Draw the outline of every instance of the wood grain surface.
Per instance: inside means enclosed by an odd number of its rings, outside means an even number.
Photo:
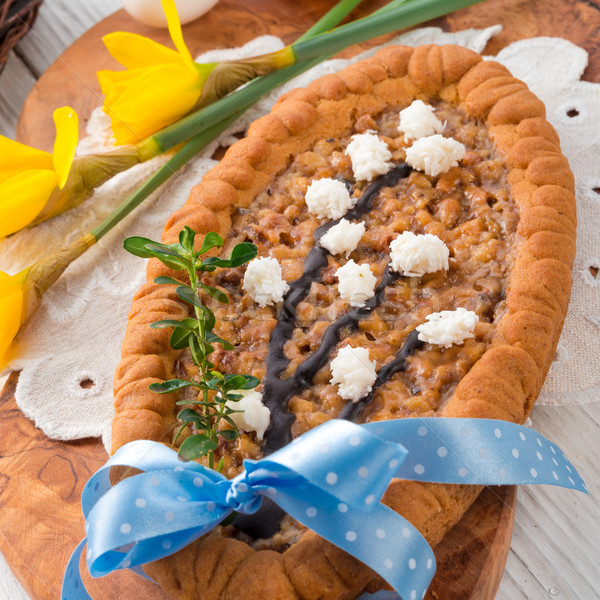
[[[47,439],[21,414],[14,401],[14,390],[18,375],[12,374],[0,398],[0,414],[4,423],[4,434],[0,439],[0,549],[24,587],[34,600],[58,599],[62,574],[70,553],[83,534],[83,520],[79,506],[80,492],[88,478],[107,458],[98,440],[64,443]],[[438,570],[427,598],[442,600],[486,600],[493,598],[502,574],[511,535],[515,500],[515,488],[488,488],[459,524],[436,550]],[[120,29],[149,35],[163,43],[169,39],[164,31],[150,29],[132,21],[122,10],[94,27],[71,46],[41,77],[27,99],[18,124],[17,134],[19,141],[45,149],[51,149],[54,133],[48,126],[53,109],[68,103],[80,113],[83,128],[91,109],[101,103],[95,72],[100,68],[112,68],[115,64],[104,48],[100,39],[103,34]],[[429,23],[450,31],[503,23],[505,30],[490,41],[485,53],[493,54],[514,40],[543,35],[563,37],[580,45],[590,52],[592,60],[583,78],[600,81],[599,39],[600,19],[600,0],[566,2],[558,0],[489,0],[483,3]],[[185,27],[184,33],[193,54],[216,47],[237,46],[259,35],[271,33],[289,42],[321,15],[332,2],[328,0],[309,0],[301,3],[272,0],[244,4],[237,0],[222,0],[217,8],[201,19]],[[94,598],[130,598],[142,594],[149,600],[162,600],[164,596],[157,587],[129,573],[120,573],[91,583],[90,589]],[[384,2],[367,2],[369,11]]]

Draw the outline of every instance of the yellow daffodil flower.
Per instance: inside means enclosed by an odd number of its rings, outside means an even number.
[[[183,40],[182,32],[174,0],[163,0],[162,5],[167,19],[169,32],[177,50],[170,49],[144,36],[125,32],[117,32],[106,35],[103,40],[108,50],[127,70],[118,72],[100,71],[98,76],[105,99],[104,109],[111,119],[113,132],[117,144],[137,142],[177,120],[192,110],[201,95],[203,86],[215,63],[203,65],[196,64]]]
[[[168,48],[141,35],[119,31],[107,35],[102,39],[111,55],[128,70],[124,71],[99,71],[98,76],[101,88],[105,96],[104,110],[111,119],[113,134],[118,145],[136,143],[180,119],[194,109],[213,101],[253,78],[294,62],[293,51],[287,49],[260,57],[228,63],[195,63],[185,43],[174,0],[161,0],[168,24],[168,29],[176,50]]]
[[[78,139],[78,116],[70,107],[63,107],[54,111],[54,119],[57,133],[52,154],[24,145],[4,137],[0,136],[0,238],[15,232],[32,223],[45,207],[55,190],[64,188],[72,166]]]
[[[60,276],[70,264],[96,242],[97,238],[89,232],[63,249],[51,254],[16,274],[12,276],[0,271],[0,368],[3,368],[11,357],[9,350],[14,339],[22,326],[37,309],[44,293]]]
[[[3,367],[6,359],[6,353],[23,322],[24,304],[24,284],[29,268],[15,275],[10,276],[5,273],[0,271],[0,367]]]

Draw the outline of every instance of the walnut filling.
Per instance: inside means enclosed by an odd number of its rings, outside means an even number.
[[[351,258],[358,263],[368,263],[380,283],[389,257],[389,244],[400,232],[431,233],[443,240],[450,250],[449,270],[418,277],[400,277],[386,288],[383,303],[360,322],[357,329],[343,331],[330,357],[334,357],[342,344],[367,348],[378,370],[395,356],[409,334],[430,313],[462,307],[477,313],[480,319],[473,339],[447,349],[427,344],[408,359],[406,371],[397,373],[375,392],[372,402],[360,413],[359,422],[413,416],[434,416],[442,410],[459,382],[490,345],[495,322],[503,315],[506,287],[517,240],[518,211],[509,196],[505,162],[495,153],[486,127],[467,118],[457,106],[443,102],[436,105],[436,117],[446,124],[443,135],[461,141],[468,151],[460,165],[435,178],[414,171],[394,187],[384,187],[374,201],[372,210],[362,218],[367,230],[356,249],[348,257],[328,255],[326,267],[297,307],[294,332],[283,348],[289,364],[282,377],[289,377],[321,344],[322,335],[328,327],[352,308],[340,298],[334,273]],[[304,195],[312,180],[328,177],[344,180],[357,200],[369,183],[355,182],[349,157],[343,153],[353,133],[375,130],[388,145],[394,162],[402,164],[409,141],[397,131],[398,109],[388,109],[376,119],[366,116],[357,121],[353,132],[339,139],[320,140],[309,150],[296,156],[288,169],[275,178],[269,187],[257,196],[250,209],[237,209],[224,250],[225,255],[239,241],[250,240],[258,246],[259,255],[275,257],[281,264],[285,281],[291,282],[302,276],[305,258],[314,245],[314,231],[325,222],[307,212]],[[216,332],[236,345],[236,352],[217,351],[212,357],[219,370],[251,374],[264,380],[269,337],[275,326],[279,307],[258,307],[241,288],[243,268],[214,276],[213,283],[228,291],[231,304],[213,306],[218,323]],[[346,403],[331,383],[328,364],[316,373],[312,386],[290,399],[288,409],[297,416],[291,432],[295,436],[338,415]],[[223,444],[217,454],[224,456],[224,473],[229,477],[239,472],[243,458],[260,458],[260,443],[253,434],[243,434],[237,441]],[[179,376],[194,377],[194,366],[185,353],[178,363]],[[271,548],[283,545],[287,536],[278,534],[281,539],[272,539]]]

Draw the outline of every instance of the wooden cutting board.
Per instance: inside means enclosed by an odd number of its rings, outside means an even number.
[[[4,432],[0,439],[0,550],[32,600],[54,600],[59,598],[62,576],[71,551],[84,535],[79,500],[83,486],[92,473],[105,462],[107,456],[99,440],[91,439],[65,443],[48,439],[25,418],[16,405],[14,395],[18,374],[12,374],[0,397],[0,414]],[[487,488],[461,521],[436,549],[438,570],[427,596],[429,600],[490,600],[494,597],[502,575],[512,533],[516,492],[514,487]],[[27,99],[18,124],[17,137],[21,142],[51,151],[54,137],[51,115],[55,108],[67,104],[75,108],[80,116],[82,135],[90,111],[102,102],[95,72],[102,68],[118,68],[100,41],[103,34],[120,30],[131,31],[151,37],[162,43],[170,43],[166,31],[148,28],[134,21],[123,11],[118,11],[92,28],[65,51],[39,80]],[[596,33],[600,28],[600,0],[489,0],[430,23],[449,31],[504,23],[505,29],[490,42],[485,53],[493,54],[514,40],[541,35],[564,37],[584,47],[592,56],[585,78],[600,81],[600,42]],[[239,0],[222,0],[210,13],[184,28],[184,35],[193,55],[213,48],[238,46],[259,35],[273,34],[290,43],[333,4],[333,0],[265,0],[246,4]],[[92,596],[96,599],[144,597],[148,600],[167,600],[158,587],[128,572],[121,572],[99,580],[87,579]],[[355,11],[353,17],[360,16],[385,3],[379,0],[365,3],[369,8]],[[358,51],[353,47],[346,55]]]

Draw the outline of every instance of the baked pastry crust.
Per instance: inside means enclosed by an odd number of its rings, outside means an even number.
[[[185,224],[197,230],[200,243],[204,232],[228,233],[235,208],[248,206],[273,177],[288,166],[293,156],[320,140],[351,130],[355,119],[363,115],[376,115],[389,105],[406,106],[414,99],[442,100],[458,105],[468,116],[486,124],[495,148],[508,164],[507,183],[520,216],[517,232],[521,241],[509,282],[505,313],[498,322],[491,345],[461,381],[440,415],[448,417],[493,418],[522,423],[530,413],[553,357],[567,309],[571,286],[571,266],[574,258],[576,218],[573,177],[554,128],[545,120],[545,106],[501,65],[462,47],[429,45],[415,48],[391,46],[335,75],[326,75],[305,88],[289,91],[274,106],[271,113],[252,123],[245,138],[233,145],[221,160],[192,191],[186,204],[168,219],[162,241],[172,244]],[[269,597],[274,600],[355,598],[366,586],[375,589],[384,585],[371,570],[309,530],[283,554],[269,550],[256,551],[239,540],[209,534],[181,551],[146,567],[147,572],[176,600],[237,598],[241,588],[247,600]],[[175,394],[153,394],[148,384],[172,378],[179,352],[169,348],[169,330],[148,327],[155,320],[187,317],[187,309],[171,287],[152,283],[158,275],[177,275],[154,258],[148,262],[147,283],[135,294],[114,384],[116,413],[113,423],[113,452],[129,441],[139,439],[166,440],[175,423]],[[394,480],[386,492],[383,501],[412,522],[434,546],[461,517],[481,490],[478,486],[431,484]]]

